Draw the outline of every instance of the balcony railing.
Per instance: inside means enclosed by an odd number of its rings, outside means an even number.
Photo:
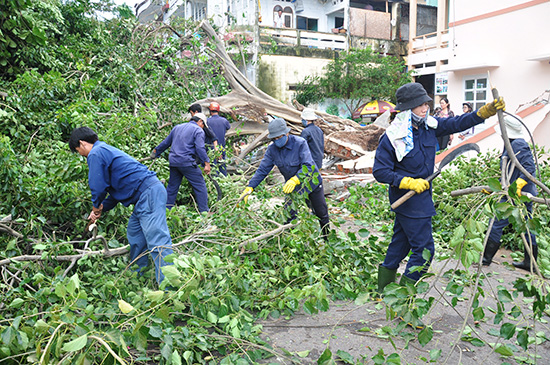
[[[277,47],[295,47],[299,46],[322,49],[343,50],[347,50],[348,46],[347,35],[341,33],[337,34],[303,30],[298,29],[265,27],[263,25],[260,29],[260,43],[265,46],[273,45],[273,41]]]
[[[438,33],[436,32],[430,33],[420,36],[415,37],[412,41],[412,53],[418,53],[436,49],[441,48],[447,48],[449,44],[449,38],[448,29],[441,32],[441,40],[439,45],[438,42]]]

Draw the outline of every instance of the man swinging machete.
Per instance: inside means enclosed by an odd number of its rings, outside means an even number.
[[[396,212],[392,238],[383,263],[379,265],[378,276],[378,290],[381,294],[385,287],[396,279],[397,270],[402,260],[412,251],[403,275],[399,284],[415,284],[428,269],[435,251],[432,233],[432,218],[435,214],[430,183],[427,179],[433,174],[437,140],[438,136],[456,133],[470,128],[481,123],[486,119],[497,114],[497,110],[505,108],[504,100],[499,98],[483,106],[475,112],[448,118],[436,118],[429,116],[429,107],[428,102],[432,101],[420,83],[411,83],[401,86],[396,93],[397,104],[395,109],[400,111],[381,139],[376,151],[373,174],[378,182],[389,184],[389,198],[391,205],[412,189],[416,193],[392,211]],[[423,256],[424,250],[428,250],[431,256],[426,260]]]

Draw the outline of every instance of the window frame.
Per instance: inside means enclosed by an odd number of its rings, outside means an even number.
[[[477,110],[477,109],[487,103],[488,100],[492,97],[489,95],[490,91],[488,75],[487,73],[478,74],[465,76],[464,75],[462,84],[463,90],[462,94],[463,96],[463,102],[468,102],[472,104],[473,110]],[[485,88],[478,88],[479,80],[485,79]],[[480,91],[485,91],[485,99],[478,99],[477,96]],[[466,87],[468,81],[473,81],[473,88],[469,89]],[[468,99],[467,95],[470,91],[473,95],[473,99]]]

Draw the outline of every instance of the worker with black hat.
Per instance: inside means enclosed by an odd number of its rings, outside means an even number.
[[[396,93],[397,104],[395,108],[399,113],[381,138],[376,152],[373,173],[378,182],[389,184],[389,195],[390,205],[410,190],[414,190],[416,194],[392,211],[396,212],[392,239],[388,248],[384,262],[378,268],[378,291],[382,292],[385,286],[394,281],[401,261],[412,251],[400,284],[415,283],[427,270],[435,252],[432,234],[432,218],[435,214],[430,183],[425,179],[433,173],[438,136],[459,132],[481,123],[486,119],[496,114],[498,109],[504,109],[505,104],[501,98],[485,105],[475,112],[453,117],[441,118],[429,116],[429,106],[428,102],[432,101],[420,83],[409,83],[400,87]],[[425,255],[426,249],[430,254],[427,260]]]
[[[322,183],[322,178],[317,167],[314,163],[307,143],[303,138],[289,134],[290,130],[283,118],[275,118],[268,124],[268,138],[274,141],[268,147],[259,167],[249,182],[241,197],[246,202],[247,198],[253,191],[265,178],[273,168],[276,165],[286,181],[283,187],[283,193],[289,194],[296,190],[301,194],[307,191],[310,208],[319,219],[323,238],[328,240],[329,224],[329,216]],[[297,212],[291,211],[291,219],[295,218]],[[304,166],[309,173],[303,174]],[[306,179],[307,183],[302,184]]]

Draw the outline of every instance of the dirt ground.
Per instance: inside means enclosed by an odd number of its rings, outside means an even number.
[[[494,312],[485,309],[485,319],[476,325],[468,308],[474,284],[465,286],[462,300],[453,308],[450,304],[451,297],[444,290],[448,282],[444,277],[436,275],[430,279],[429,283],[435,283],[427,294],[421,295],[436,299],[431,311],[423,318],[425,324],[433,326],[434,334],[432,341],[422,347],[416,339],[407,344],[401,336],[390,337],[381,329],[386,326],[397,327],[399,319],[389,321],[386,317],[386,309],[383,302],[371,301],[359,306],[352,302],[332,302],[328,311],[313,315],[308,315],[300,312],[289,318],[268,319],[261,322],[263,326],[263,336],[281,355],[270,359],[265,363],[278,364],[300,363],[305,364],[315,364],[323,352],[328,346],[336,361],[338,350],[344,351],[354,357],[354,363],[365,364],[374,364],[372,358],[382,349],[386,357],[393,353],[399,354],[402,364],[424,364],[430,362],[430,351],[441,349],[441,356],[431,363],[464,364],[508,364],[524,363],[530,353],[531,359],[526,363],[550,364],[550,329],[546,318],[541,322],[534,324],[532,318],[505,316],[504,321],[515,324],[519,327],[531,326],[530,336],[537,332],[544,331],[540,344],[531,343],[526,353],[516,342],[514,338],[507,340],[497,337],[501,324],[494,325]],[[501,249],[495,257],[493,265],[481,269],[486,276],[481,286],[485,293],[485,298],[480,298],[481,306],[496,309],[496,294],[498,285],[511,290],[514,279],[526,275],[525,271],[515,269],[511,264],[510,252]],[[486,344],[478,348],[470,342],[462,340],[460,334],[466,316],[467,325],[476,332],[472,335],[483,340]],[[430,271],[436,273],[463,267],[452,259],[439,262],[434,262]],[[531,300],[520,295],[513,303],[506,303],[505,308],[509,311],[515,303],[522,308],[522,312],[528,317],[532,313],[529,307]],[[512,356],[504,357],[495,352],[490,344],[500,343],[509,345],[514,352]],[[294,360],[284,355],[283,349],[293,354]],[[417,333],[421,330],[406,327],[405,331]]]

